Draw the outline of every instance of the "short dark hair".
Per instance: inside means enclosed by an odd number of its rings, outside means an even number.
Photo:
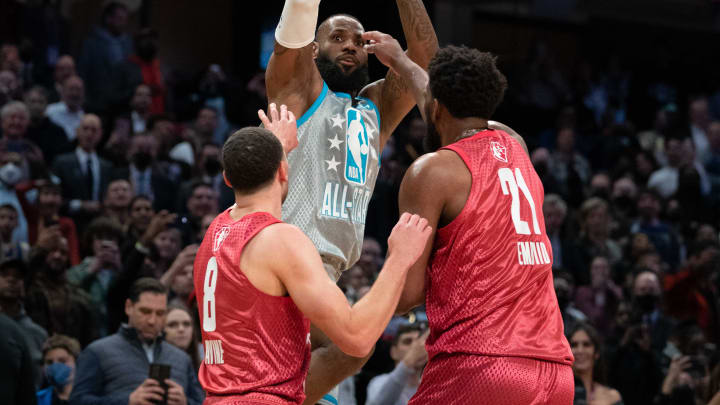
[[[9,203],[5,203],[0,205],[0,209],[6,209],[15,212],[17,215],[18,211],[16,208],[16,207]]]
[[[0,273],[2,273],[9,269],[15,269],[20,273],[23,278],[28,274],[28,268],[26,264],[20,259],[10,259],[0,262]]]
[[[273,179],[284,157],[283,148],[280,142],[274,134],[267,129],[256,127],[245,127],[232,134],[224,145],[222,151],[222,162],[226,177],[235,191],[245,194],[251,193],[263,187]]]
[[[456,118],[477,117],[487,119],[491,118],[503,98],[507,85],[506,77],[496,67],[496,57],[489,53],[462,46],[447,46],[439,50],[431,61],[428,68],[430,88],[433,96]]]
[[[97,239],[108,240],[115,240],[119,245],[123,241],[124,233],[121,225],[116,220],[106,217],[100,217],[95,219],[89,224],[84,236],[84,241],[89,249],[93,241]]]
[[[147,292],[164,295],[168,294],[167,288],[158,280],[154,278],[148,277],[144,277],[135,281],[131,287],[129,293],[128,299],[134,303],[138,302],[140,295]]]
[[[128,206],[131,210],[133,206],[137,201],[142,200],[150,202],[152,206],[152,201],[149,196],[141,194],[139,195],[137,195],[132,198]]]
[[[63,349],[67,351],[73,358],[77,359],[81,351],[81,347],[77,339],[64,335],[52,335],[45,341],[42,347],[42,353],[44,357],[47,352],[56,349]]]
[[[404,334],[412,332],[417,332],[421,334],[423,330],[420,324],[416,323],[407,324],[403,325],[398,328],[397,332],[393,338],[391,345],[395,346],[399,343],[400,337]]]
[[[336,17],[345,17],[356,20],[362,27],[362,24],[358,18],[350,14],[344,13],[337,13],[331,15],[321,22],[318,26],[316,32],[315,39],[317,42],[318,37],[321,33],[325,33],[328,29],[328,25],[330,20]]]
[[[157,124],[158,122],[167,121],[173,122],[173,121],[169,115],[165,114],[152,114],[148,119],[146,123],[146,130],[149,132],[153,130]]]

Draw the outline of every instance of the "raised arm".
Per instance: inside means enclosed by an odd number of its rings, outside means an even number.
[[[388,242],[389,252],[385,264],[371,290],[351,308],[342,292],[326,274],[319,256],[311,241],[297,228],[284,224],[275,227],[275,237],[282,238],[280,243],[274,244],[276,253],[271,268],[285,287],[299,309],[337,345],[343,352],[356,357],[364,357],[369,353],[388,323],[395,310],[405,278],[407,270],[420,254],[431,232],[426,220],[405,213],[393,230]]]
[[[416,101],[412,94],[414,90],[411,78],[393,70],[389,70],[384,79],[370,85],[367,92],[368,96],[377,103],[381,116],[381,144],[384,145],[400,122],[413,107]],[[428,65],[438,48],[438,41],[433,27],[422,0],[396,0],[405,38],[408,46],[407,53],[408,57],[423,69],[427,69]]]
[[[266,70],[266,87],[269,103],[286,104],[289,110],[297,117],[301,117],[319,95],[322,90],[322,80],[314,61],[314,39],[320,0],[286,0],[280,21],[275,33],[276,42]]]

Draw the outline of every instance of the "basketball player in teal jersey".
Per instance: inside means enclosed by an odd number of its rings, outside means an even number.
[[[282,15],[275,34],[276,43],[266,71],[266,84],[271,113],[276,109],[275,105],[285,104],[297,119],[299,145],[288,157],[290,168],[289,193],[283,207],[283,221],[296,225],[311,239],[320,253],[329,276],[335,280],[358,260],[361,252],[367,208],[378,173],[381,150],[399,123],[415,105],[410,78],[401,76],[390,70],[383,79],[370,83],[368,73],[368,54],[364,48],[363,26],[355,17],[335,14],[317,26],[317,19],[320,0],[286,0]],[[306,386],[306,404],[313,404],[345,378],[355,373],[367,359],[355,359],[344,355],[313,328],[313,345],[320,348],[314,351]],[[396,0],[408,48],[407,56],[420,66],[426,67],[438,48],[438,42],[431,22],[421,0]],[[336,396],[330,394],[323,403],[336,404]]]

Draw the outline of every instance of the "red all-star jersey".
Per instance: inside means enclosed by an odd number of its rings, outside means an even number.
[[[199,372],[199,379],[211,402],[218,399],[213,396],[232,396],[234,400],[244,400],[272,404],[301,404],[304,399],[304,383],[310,362],[309,321],[304,316],[289,296],[281,297],[267,295],[254,287],[241,270],[240,261],[244,246],[261,230],[280,221],[267,213],[261,212],[249,214],[238,220],[230,218],[229,209],[219,215],[211,224],[199,249],[194,265],[194,282],[199,311],[205,356]]]
[[[534,358],[571,365],[573,357],[563,331],[563,323],[553,286],[551,244],[546,234],[542,208],[544,197],[543,186],[522,146],[506,132],[486,130],[447,146],[461,157],[472,175],[471,191],[464,208],[455,220],[437,231],[426,281],[426,306],[431,332],[426,344],[430,357],[442,353],[457,353]]]

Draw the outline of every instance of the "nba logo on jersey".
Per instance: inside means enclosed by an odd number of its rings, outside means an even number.
[[[346,112],[346,161],[344,174],[346,181],[360,185],[364,185],[366,181],[369,147],[367,130],[360,111],[354,108],[349,108]]]
[[[508,162],[507,157],[507,152],[506,147],[501,144],[498,142],[492,141],[491,143],[491,147],[493,155],[497,160],[507,163]]]
[[[213,252],[217,252],[219,249],[224,240],[228,235],[230,231],[230,227],[225,226],[215,232],[214,239],[213,248]]]

